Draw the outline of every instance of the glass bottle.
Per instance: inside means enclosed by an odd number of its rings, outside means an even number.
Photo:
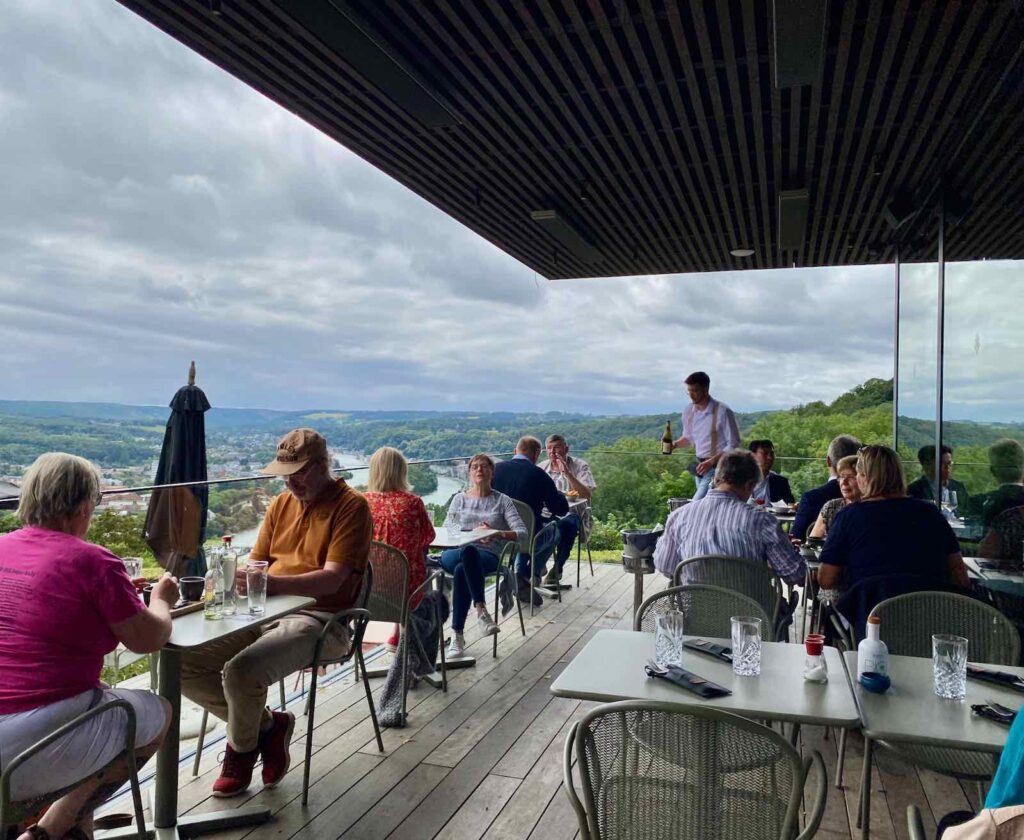
[[[826,660],[824,654],[824,638],[819,636],[809,636],[805,642],[804,679],[811,682],[824,683],[828,681],[828,673]]]
[[[661,439],[662,448],[661,449],[663,455],[671,455],[673,451],[674,445],[671,429],[671,421],[666,421],[665,430]]]
[[[204,614],[206,619],[213,620],[220,620],[222,616],[224,594],[223,577],[221,570],[221,551],[211,552],[209,559],[209,567],[204,580]]]
[[[232,545],[232,536],[226,534],[222,539],[221,559],[220,557],[223,594],[223,600],[221,612],[222,616],[231,616],[237,613],[237,596],[235,586],[235,580],[237,565],[237,552]]]

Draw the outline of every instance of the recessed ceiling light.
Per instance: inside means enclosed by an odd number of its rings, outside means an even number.
[[[730,254],[735,257],[739,257],[743,258],[752,256],[755,253],[753,249],[745,248],[737,248],[730,250]]]

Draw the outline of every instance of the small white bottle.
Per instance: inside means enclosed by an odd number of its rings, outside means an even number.
[[[866,627],[866,637],[858,644],[857,667],[858,680],[864,672],[871,672],[887,675],[889,658],[887,646],[880,639],[880,619],[876,616],[868,616]]]

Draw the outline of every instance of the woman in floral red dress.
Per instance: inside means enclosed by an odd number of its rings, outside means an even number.
[[[408,586],[411,593],[426,580],[426,551],[435,538],[434,526],[421,498],[413,494],[407,476],[409,463],[400,451],[391,447],[381,447],[371,457],[369,464],[368,488],[365,494],[373,516],[373,538],[400,549],[408,558],[410,571]],[[387,644],[388,648],[397,648],[399,628],[397,624]],[[418,597],[410,607],[415,608],[418,604]]]

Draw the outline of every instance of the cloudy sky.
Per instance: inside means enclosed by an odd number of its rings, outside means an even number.
[[[215,405],[284,408],[579,410],[604,413],[666,411],[680,406],[682,376],[698,367],[711,373],[714,393],[738,409],[781,407],[834,396],[869,377],[892,375],[892,269],[880,267],[547,282],[368,164],[110,0],[0,0],[0,147],[6,199],[0,203],[0,322],[4,327],[5,374],[0,396],[16,399],[99,400],[160,405],[181,384],[189,359],[196,359],[202,384]],[[918,378],[927,385],[930,373],[923,353]]]

